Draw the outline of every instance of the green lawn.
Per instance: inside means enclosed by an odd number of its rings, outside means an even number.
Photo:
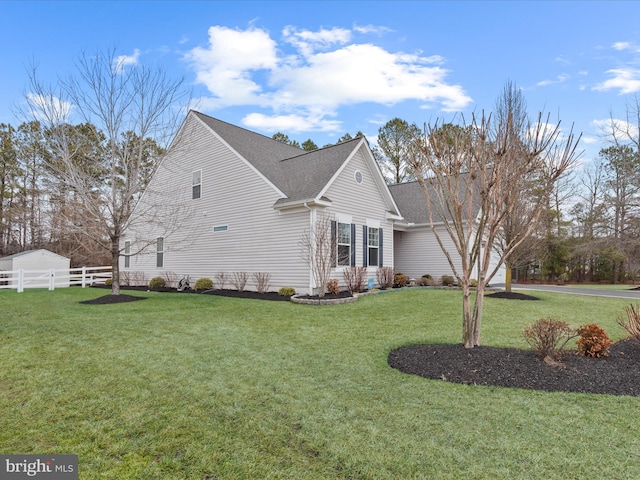
[[[403,374],[386,366],[387,353],[393,348],[416,342],[459,342],[461,301],[459,291],[417,289],[367,296],[352,304],[320,307],[202,295],[145,293],[147,300],[117,305],[83,305],[78,302],[105,294],[103,290],[71,288],[49,291],[0,291],[0,453],[78,453],[81,479],[368,479],[640,479],[640,398],[544,392],[451,384]],[[525,347],[521,329],[543,316],[555,316],[576,326],[593,322],[602,325],[615,340],[625,336],[615,319],[629,301],[536,292],[542,301],[527,302],[486,299],[482,340],[485,345]]]

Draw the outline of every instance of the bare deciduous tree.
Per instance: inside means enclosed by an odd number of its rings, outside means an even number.
[[[336,245],[331,227],[331,219],[325,215],[320,215],[313,224],[311,228],[302,235],[299,244],[301,248],[302,257],[309,266],[312,273],[314,283],[320,297],[324,297],[327,283],[330,279],[331,273],[336,261]]]
[[[90,55],[82,53],[76,65],[77,73],[53,86],[46,86],[39,81],[35,67],[30,73],[30,92],[26,95],[27,115],[42,123],[47,133],[47,146],[50,153],[49,166],[66,189],[83,207],[84,225],[79,225],[70,218],[64,227],[88,235],[110,253],[113,271],[112,294],[119,294],[119,258],[121,254],[121,237],[125,226],[131,222],[135,204],[142,194],[164,150],[177,131],[178,122],[184,117],[177,103],[188,100],[182,86],[182,80],[170,80],[162,69],[152,69],[140,64],[128,65],[111,50]],[[73,128],[74,122],[85,124],[84,128]]]
[[[533,230],[544,207],[543,201],[533,207],[530,226],[523,233],[506,244],[490,272],[492,254],[495,255],[495,246],[507,220],[517,207],[524,180],[535,183],[539,192],[538,198],[543,198],[550,193],[554,183],[577,161],[576,148],[578,139],[570,132],[566,138],[561,138],[560,124],[550,125],[540,113],[536,123],[525,129],[525,138],[514,138],[515,130],[499,120],[494,127],[491,123],[491,116],[478,117],[474,116],[469,124],[462,118],[461,125],[444,125],[437,123],[425,127],[425,135],[415,143],[416,149],[412,166],[426,199],[431,228],[463,292],[463,341],[466,348],[472,348],[479,345],[484,294],[486,286],[510,254],[516,249]],[[473,272],[477,274],[477,292],[472,310],[471,301],[471,280]],[[449,236],[455,247],[455,251],[449,252],[443,241],[443,235]],[[436,223],[441,224],[444,231],[436,227]]]

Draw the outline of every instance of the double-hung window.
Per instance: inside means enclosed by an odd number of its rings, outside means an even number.
[[[378,266],[379,260],[379,228],[374,228],[368,227],[367,251],[368,257],[368,266]]]
[[[161,269],[164,265],[164,238],[162,237],[158,237],[157,239],[156,256],[156,267]]]
[[[383,267],[383,230],[380,226],[380,222],[374,219],[367,219],[367,224],[362,226],[362,244],[363,248],[362,253],[362,263],[364,267]]]
[[[129,241],[125,241],[124,246],[124,267],[126,268],[130,268],[130,264],[131,246],[131,242]]]
[[[192,199],[197,199],[201,198],[202,176],[202,170],[195,170],[192,175]]]
[[[337,266],[349,266],[351,262],[351,224],[347,223],[337,223]]]

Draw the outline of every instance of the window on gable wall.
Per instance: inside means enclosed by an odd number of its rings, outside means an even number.
[[[201,198],[202,170],[195,170],[192,175],[192,199],[197,199]]]
[[[345,223],[337,223],[338,231],[337,266],[349,266],[351,262],[351,224]]]
[[[156,254],[157,258],[156,267],[161,269],[164,265],[164,238],[162,237],[158,237],[157,239],[157,243]]]
[[[129,241],[125,241],[124,248],[124,267],[126,268],[130,268],[130,262],[131,246],[131,242]]]

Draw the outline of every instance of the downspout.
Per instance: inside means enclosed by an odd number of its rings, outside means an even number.
[[[312,240],[310,246],[311,250],[310,254],[309,275],[309,294],[312,295],[314,294],[314,289],[313,285],[314,281],[313,270],[313,263],[315,256],[315,246]],[[308,204],[305,200],[303,206],[310,211],[310,222],[309,233],[311,237],[314,231],[316,213],[314,209],[308,206]]]

